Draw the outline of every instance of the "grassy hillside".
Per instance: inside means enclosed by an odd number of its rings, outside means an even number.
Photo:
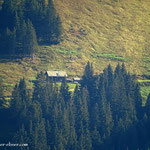
[[[116,2],[112,0],[101,0],[101,2],[96,0],[92,1],[88,0],[80,2],[79,0],[74,0],[70,3],[69,0],[64,0],[62,4],[59,0],[57,0],[56,7],[62,19],[65,33],[65,39],[62,44],[65,46],[75,47],[79,52],[83,54],[83,62],[86,58],[94,61],[95,65],[99,63],[102,67],[111,62],[114,64],[119,59],[111,59],[110,55],[113,55],[117,57],[122,57],[121,61],[124,59],[130,71],[135,72],[139,74],[148,72],[148,65],[150,53],[149,47],[150,31],[150,1],[128,0],[123,0],[119,2]]]
[[[9,94],[8,89],[11,89],[19,78],[24,77],[30,80],[34,79],[37,72],[55,69],[66,70],[68,74],[72,76],[81,75],[83,71],[85,65],[88,60],[93,63],[96,72],[100,72],[110,63],[114,66],[118,63],[124,62],[131,73],[144,74],[150,74],[150,48],[149,50],[150,42],[150,1],[148,0],[87,0],[58,0],[54,1],[56,9],[60,16],[62,20],[63,30],[62,41],[59,45],[55,46],[40,46],[35,55],[34,60],[29,59],[17,60],[10,61],[7,59],[0,59],[0,76],[4,82],[6,91],[6,95]],[[29,81],[28,86],[32,86]]]

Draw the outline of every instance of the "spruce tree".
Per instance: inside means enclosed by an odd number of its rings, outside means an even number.
[[[1,46],[0,49],[1,53],[0,51],[1,54],[6,54],[4,55],[9,54],[10,55],[15,53],[16,40],[15,29],[12,33],[8,28],[3,32],[2,33],[1,35],[0,33],[0,42]]]
[[[100,109],[99,111],[100,108],[98,104],[99,103],[95,103],[95,104],[91,112],[90,113],[90,117],[91,115],[90,120],[90,129],[92,130],[96,128],[99,128],[100,124]]]
[[[142,101],[142,97],[141,97],[139,84],[136,84],[135,87],[134,92],[135,90],[134,95],[135,107],[137,115],[137,117],[140,121],[142,119],[143,115]]]
[[[0,109],[3,108],[4,101],[3,90],[2,81],[0,79]]]
[[[70,100],[71,96],[71,92],[69,91],[69,87],[67,83],[66,79],[64,79],[61,85],[60,90],[61,95],[66,103],[67,102]]]
[[[145,112],[148,118],[150,118],[150,95],[149,93],[146,103],[145,108]]]
[[[18,113],[18,111],[19,113],[22,106],[22,100],[20,94],[18,85],[15,85],[14,90],[12,94],[11,107],[13,109],[12,113],[13,111],[14,115],[17,115]]]
[[[43,72],[39,72],[41,73],[37,74],[36,81],[34,83],[35,88],[34,86],[33,99],[33,101],[37,101],[42,102],[42,100],[44,97],[44,91],[46,83],[46,79],[44,73]]]
[[[102,143],[100,134],[99,133],[99,132],[95,126],[94,129],[92,133],[91,132],[92,138],[92,149],[97,150],[99,150],[101,146]]]
[[[113,84],[114,78],[113,80],[114,77],[112,68],[110,64],[108,66],[104,71],[104,77],[105,75],[104,80],[106,81],[102,81],[105,83],[105,87],[106,97],[109,102],[111,102],[113,92],[112,91]]]
[[[0,22],[0,25],[1,31],[6,29],[7,28],[11,29],[12,31],[13,29],[13,21],[14,17],[13,19],[14,15],[14,6],[15,6],[13,2],[15,0],[6,0],[8,1],[4,1],[2,5],[2,9],[0,11],[0,20],[4,20]]]
[[[46,8],[44,9],[46,9],[45,13],[44,22],[45,23],[44,26],[41,26],[41,35],[44,40],[44,43],[49,44],[57,44],[59,42],[59,38],[61,34],[62,27],[61,26],[61,22],[59,17],[56,13],[56,11],[52,0],[48,0],[48,4]]]
[[[85,68],[84,73],[82,77],[81,84],[82,87],[86,87],[87,85],[89,92],[92,84],[94,71],[93,72],[93,67],[91,63],[89,62],[88,62]]]
[[[36,124],[35,131],[35,137],[37,137],[36,140],[38,141],[35,141],[35,145],[34,149],[41,150],[41,149],[48,150],[51,148],[47,145],[46,131],[45,128],[45,121],[43,119],[38,123]]]
[[[33,26],[30,20],[28,20],[27,23],[26,35],[24,36],[25,44],[24,48],[25,52],[23,53],[30,55],[31,55],[35,52],[37,47],[37,43],[36,34]]]
[[[89,94],[87,89],[85,88],[83,88],[81,92],[81,109],[80,107],[81,111],[81,114],[82,122],[84,126],[84,128],[88,128],[89,126],[89,113],[88,108]]]
[[[14,144],[15,143],[16,143],[20,145],[21,144],[29,144],[29,141],[28,135],[26,130],[25,129],[24,125],[21,125],[23,126],[19,129],[18,133],[17,131],[16,133],[13,138],[12,140]],[[15,148],[17,148],[19,150],[19,147],[21,148],[21,150],[28,150],[26,149],[30,147],[28,147],[29,145],[27,147],[19,146]]]
[[[13,55],[22,56],[20,57],[30,56],[34,53],[37,48],[37,40],[38,38],[38,42],[44,44],[57,44],[60,42],[60,38],[62,30],[61,22],[60,18],[57,14],[52,0],[44,1],[46,0],[38,0],[40,1],[33,0],[29,1],[29,0],[8,0],[3,2],[2,8],[0,11],[0,20],[4,20],[0,22],[0,46],[1,54]],[[3,32],[6,31],[6,33]]]
[[[97,94],[97,86],[98,82],[96,81],[98,81],[98,77],[96,76],[94,76],[93,65],[89,62],[88,62],[85,68],[84,73],[82,77],[81,84],[81,88],[85,88],[83,87],[87,88],[89,95],[90,98],[88,102],[88,106],[94,105],[95,102],[96,104]]]
[[[105,93],[103,87],[100,92],[99,103],[99,108],[100,114],[99,119],[100,117],[100,122],[99,129],[101,137],[104,139],[109,137],[113,126],[112,114],[110,106],[106,99]]]
[[[11,105],[9,109],[11,113],[11,114],[10,118],[14,121],[16,122],[16,126],[18,125],[19,127],[22,123],[26,126],[29,122],[29,117],[28,119],[30,112],[29,114],[29,109],[31,105],[32,102],[31,101],[28,91],[26,87],[26,84],[24,79],[21,79],[19,83],[19,85],[16,85],[12,94],[12,96]]]

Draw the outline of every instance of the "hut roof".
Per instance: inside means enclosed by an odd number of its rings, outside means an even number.
[[[48,71],[46,72],[48,76],[49,77],[67,77],[67,73],[64,71]]]
[[[76,78],[73,78],[73,80],[80,81],[82,79],[78,77],[74,77]]]

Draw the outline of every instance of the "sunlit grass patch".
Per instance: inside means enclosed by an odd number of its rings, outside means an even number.
[[[145,105],[147,98],[150,92],[150,86],[143,86],[140,88],[140,92],[143,99],[143,107]]]
[[[100,53],[98,54],[97,54],[93,57],[97,57],[95,58],[100,57],[101,57],[105,59],[107,59],[119,61],[125,61],[123,62],[130,60],[127,58],[125,58],[121,56],[119,56],[115,54],[104,53]]]
[[[68,49],[64,48],[66,47],[59,47],[55,49],[55,51],[61,54],[68,55],[73,54],[71,55],[77,54],[77,51],[76,50]]]
[[[11,99],[11,97],[5,97],[6,102],[7,101],[10,101]]]
[[[15,84],[5,83],[4,82],[4,86],[13,87],[15,86]]]
[[[70,92],[74,92],[76,85],[77,84],[72,83],[68,83],[69,89]]]
[[[138,80],[139,83],[150,83],[150,80]]]
[[[74,92],[76,85],[77,84],[71,83],[67,83],[69,87],[69,91],[72,92]],[[63,82],[58,82],[56,83],[58,87],[59,88],[60,88],[62,83]]]

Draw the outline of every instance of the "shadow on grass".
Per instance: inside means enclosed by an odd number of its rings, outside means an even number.
[[[16,62],[17,63],[18,62],[19,63],[21,59],[26,58],[32,58],[32,56],[28,55],[22,56],[24,55],[4,55],[0,54],[0,63],[5,63],[12,62]]]

